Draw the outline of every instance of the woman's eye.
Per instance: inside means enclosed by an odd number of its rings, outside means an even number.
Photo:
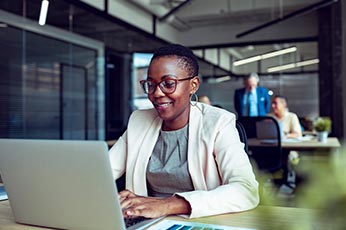
[[[175,86],[175,81],[164,81],[164,84],[163,84],[165,88],[174,88]]]
[[[153,82],[147,82],[147,86],[148,88],[152,88],[156,86],[155,85]]]

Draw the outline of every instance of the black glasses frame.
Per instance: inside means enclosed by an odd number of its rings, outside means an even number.
[[[169,78],[168,78],[161,81],[157,83],[151,80],[141,80],[140,83],[145,94],[151,94],[155,92],[157,88],[158,85],[160,89],[163,93],[167,94],[171,94],[175,92],[177,87],[178,82],[188,80],[195,78],[195,76],[191,77],[181,79]],[[167,82],[165,81],[174,81],[174,89],[170,90],[167,90],[164,85],[163,83]],[[153,83],[152,88],[146,87],[148,86],[144,85],[150,83],[148,82]]]

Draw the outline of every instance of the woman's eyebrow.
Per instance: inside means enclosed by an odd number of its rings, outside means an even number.
[[[162,76],[161,79],[163,79],[169,77],[177,78],[177,76],[173,74],[166,74]]]
[[[160,79],[163,80],[161,79],[170,78],[175,78],[176,80],[177,76],[173,74],[164,74],[166,75],[162,75]],[[146,79],[149,80],[153,80],[153,78],[152,77],[148,75]]]

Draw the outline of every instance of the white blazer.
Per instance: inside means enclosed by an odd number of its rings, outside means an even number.
[[[244,144],[240,142],[240,138],[235,126],[235,115],[225,110],[197,102],[196,106],[191,106],[189,122],[188,151],[188,167],[195,191],[176,193],[180,196],[183,197],[190,203],[191,209],[190,219],[191,218],[213,215],[232,212],[240,212],[254,208],[259,204],[258,185],[256,180],[250,162],[244,148]],[[110,150],[110,156],[113,172],[115,179],[119,178],[126,170],[126,188],[138,195],[147,196],[146,175],[146,170],[148,162],[158,138],[162,123],[162,120],[153,108],[148,110],[140,110],[134,111],[129,120],[127,130]]]

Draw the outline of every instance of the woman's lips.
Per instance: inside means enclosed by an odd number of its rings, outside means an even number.
[[[155,108],[158,110],[164,110],[169,107],[172,103],[173,102],[167,102],[163,103],[155,103]]]

